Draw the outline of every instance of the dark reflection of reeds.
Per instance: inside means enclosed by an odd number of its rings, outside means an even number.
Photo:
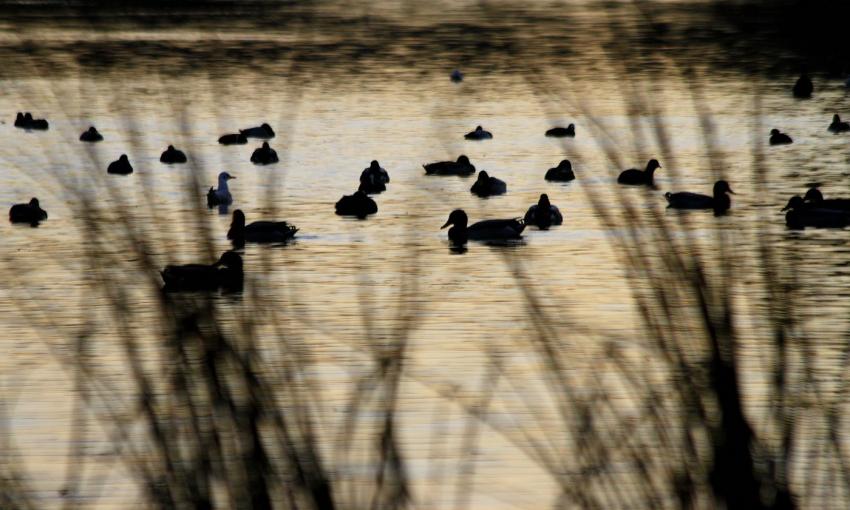
[[[540,360],[546,395],[542,395],[503,363],[505,353],[491,346],[472,399],[432,387],[440,402],[436,415],[452,404],[464,411],[457,476],[440,475],[457,508],[469,507],[476,470],[474,451],[485,429],[498,433],[547,472],[560,490],[555,507],[627,508],[788,508],[823,505],[849,497],[850,469],[843,446],[843,399],[850,391],[850,378],[842,374],[831,389],[813,373],[818,354],[797,319],[789,288],[794,288],[794,259],[777,252],[756,224],[749,233],[758,237],[757,265],[763,273],[765,342],[757,345],[770,376],[770,411],[755,421],[741,377],[743,339],[736,328],[735,277],[729,235],[721,227],[707,245],[694,239],[687,214],[669,218],[658,208],[641,209],[630,194],[620,192],[616,209],[589,196],[604,227],[625,227],[626,236],[610,238],[629,280],[644,326],[629,339],[601,337],[567,315],[551,318],[517,249],[501,251],[523,297],[530,334],[514,343]],[[88,293],[106,300],[107,310],[92,310],[83,327],[70,331],[32,301],[21,300],[19,309],[39,328],[67,336],[67,344],[48,346],[74,383],[75,404],[68,473],[63,487],[68,508],[87,506],[75,497],[86,484],[81,466],[93,461],[79,447],[95,422],[112,443],[116,460],[131,474],[146,505],[158,508],[414,508],[404,452],[398,437],[399,392],[405,379],[410,336],[418,326],[420,306],[415,299],[420,282],[416,249],[411,246],[399,274],[398,305],[392,327],[385,331],[373,322],[365,285],[362,290],[363,341],[357,346],[369,361],[368,369],[353,377],[341,424],[332,432],[322,389],[309,372],[314,353],[295,337],[286,305],[269,299],[261,277],[273,270],[272,252],[266,250],[241,296],[162,295],[158,270],[171,261],[158,256],[179,235],[155,207],[143,213],[130,207],[112,181],[95,172],[90,182],[74,182],[61,175],[49,175],[70,200],[84,238]],[[621,154],[613,150],[606,127],[574,96],[552,93],[561,77],[526,60],[530,85],[550,112],[567,108],[584,116],[612,168],[624,168]],[[0,508],[35,508],[24,474],[15,462],[14,437],[0,433]],[[536,425],[548,418],[533,402],[552,401],[557,428],[549,435],[498,424],[489,413],[500,391],[517,398]],[[184,184],[200,252],[214,261],[216,233],[198,196],[204,170],[193,165]],[[716,146],[710,107],[701,94],[698,72],[671,68],[692,86],[694,109],[699,112],[706,154],[716,178],[723,178],[724,158]],[[108,341],[121,345],[126,373],[117,383],[90,361],[104,313],[111,328]],[[624,81],[622,93],[631,109],[663,116],[659,75],[654,90],[641,90]],[[292,77],[291,109],[276,120],[282,134],[291,132],[307,56],[287,54],[286,64]],[[48,154],[104,168],[106,162],[69,140]],[[191,126],[179,86],[163,78],[161,95],[171,98],[176,125]],[[764,190],[768,178],[758,128],[753,143],[754,192]],[[652,134],[667,168],[676,169],[671,133],[658,122]],[[571,349],[578,337],[600,344],[601,357],[587,361]],[[623,44],[608,47],[610,63],[645,64]],[[14,93],[39,94],[50,107],[61,108],[62,102],[48,89]],[[265,201],[272,215],[283,183],[274,182]],[[635,35],[611,17],[610,33],[628,40]],[[36,57],[22,71],[40,75],[49,69]],[[8,281],[25,293],[26,281],[7,266]],[[632,341],[651,354],[647,364],[628,351]],[[153,184],[144,168],[137,168],[139,182],[153,195]],[[96,91],[118,102],[122,91],[116,80],[112,90]],[[367,475],[348,475],[346,466],[369,465]],[[138,287],[150,298],[150,309],[139,310]],[[142,336],[136,326],[153,318],[153,330]],[[117,205],[106,211],[96,199],[101,193]],[[137,133],[134,117],[126,117],[126,132]],[[432,437],[431,449],[445,449],[444,439]],[[140,152],[144,142],[137,136],[130,141]],[[14,400],[14,393],[3,391],[3,404]],[[629,76],[634,70],[626,64],[617,71]],[[274,348],[261,338],[271,330]],[[576,391],[591,381],[595,391]],[[87,72],[86,58],[74,72]],[[9,410],[0,406],[3,425]]]

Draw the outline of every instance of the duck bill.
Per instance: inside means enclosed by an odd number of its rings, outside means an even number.
[[[447,221],[447,222],[439,228],[443,229],[447,227],[452,224],[451,221]]]

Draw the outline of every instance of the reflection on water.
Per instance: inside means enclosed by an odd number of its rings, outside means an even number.
[[[791,73],[776,81],[728,67],[703,69],[690,81],[672,61],[641,54],[634,62],[618,62],[609,46],[613,20],[643,33],[646,14],[617,3],[582,2],[565,7],[537,1],[527,7],[389,4],[345,15],[332,3],[293,5],[286,26],[236,16],[231,27],[213,15],[200,26],[163,25],[90,32],[104,20],[85,17],[5,33],[3,79],[0,196],[6,205],[38,197],[51,216],[39,229],[5,225],[0,320],[7,337],[0,351],[5,427],[30,476],[25,490],[40,506],[59,507],[64,494],[94,507],[121,508],[154,494],[178,494],[181,502],[212,498],[220,507],[241,506],[257,494],[323,508],[332,496],[337,506],[508,507],[675,507],[685,493],[707,508],[718,402],[705,395],[714,333],[701,328],[702,312],[721,324],[725,305],[734,307],[735,356],[747,416],[761,441],[756,470],[787,473],[788,485],[805,506],[846,496],[839,482],[820,481],[841,459],[827,436],[843,404],[848,281],[846,230],[786,231],[780,207],[814,181],[830,196],[840,196],[847,177],[847,139],[826,131],[831,114],[847,97],[839,82],[820,81],[812,101],[790,100]],[[243,294],[161,296],[157,271],[168,264],[209,263],[229,247],[227,210],[206,209],[204,195],[222,170],[240,176],[229,183],[234,202],[250,218],[279,218],[299,226],[297,241],[281,245],[244,247],[246,282]],[[463,208],[475,219],[518,217],[545,192],[564,214],[564,225],[545,231],[526,228],[523,241],[501,246],[475,242],[453,249],[439,227],[452,209]],[[357,188],[360,171],[375,159],[393,176],[387,191],[375,197],[380,211],[363,222],[334,215],[334,201]],[[482,201],[469,193],[470,179],[425,176],[421,164],[462,155],[508,183],[509,193]],[[728,216],[665,210],[664,191],[709,191],[719,171],[736,191]],[[254,167],[248,158],[257,144],[220,146],[219,135],[264,122],[273,125],[280,164]],[[655,157],[662,161],[654,189],[617,187],[617,173]],[[712,292],[696,293],[674,268],[697,252]],[[12,127],[10,113],[21,110],[50,120],[48,132],[24,132]],[[545,172],[566,157],[572,161],[577,180],[567,184],[544,181]],[[763,148],[763,167],[752,164],[773,126],[794,136],[793,146]],[[790,464],[779,453],[788,437],[800,438],[794,454],[822,457],[822,464]],[[126,152],[136,173],[121,179],[106,175],[106,165]],[[708,45],[702,54],[681,57],[697,69],[717,62],[724,48]],[[169,144],[186,149],[188,165],[160,165],[159,152]],[[543,136],[551,125],[576,123],[577,138],[557,140]],[[95,146],[78,143],[77,134],[94,123],[105,138]],[[495,135],[491,141],[466,142],[462,135],[481,123]],[[710,109],[713,131],[701,125],[702,107]],[[463,83],[448,80],[456,65],[466,73]],[[776,366],[788,369],[776,394]],[[675,3],[657,14],[689,12]]]

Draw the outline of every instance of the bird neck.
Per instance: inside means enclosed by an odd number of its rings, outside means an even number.
[[[218,184],[218,192],[221,193],[229,192],[227,181],[228,180],[224,177],[219,177]]]

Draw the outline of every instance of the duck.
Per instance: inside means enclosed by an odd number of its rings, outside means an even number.
[[[830,132],[837,133],[847,132],[850,131],[850,123],[841,120],[838,114],[834,114],[832,121],[828,129]]]
[[[712,196],[688,192],[665,193],[665,197],[668,202],[668,207],[676,209],[714,209],[715,213],[719,214],[728,210],[731,205],[731,201],[727,194],[734,194],[726,180],[718,180],[713,187],[713,192]]]
[[[442,229],[452,225],[448,232],[448,239],[456,245],[463,245],[469,240],[503,240],[520,239],[525,226],[524,222],[519,219],[501,219],[483,220],[468,226],[468,215],[461,209],[456,209],[450,213],[448,220],[441,228]]]
[[[662,167],[656,159],[652,159],[648,161],[645,171],[633,168],[625,170],[618,176],[617,182],[621,184],[634,185],[645,185],[654,186],[654,172],[657,169]]]
[[[48,121],[44,119],[34,119],[31,113],[27,112],[22,115],[22,117],[19,112],[16,116],[15,127],[17,127],[28,130],[47,130],[49,126]]]
[[[257,127],[253,127],[241,130],[238,131],[246,137],[251,138],[270,139],[275,137],[275,133],[269,124],[264,123]]]
[[[808,72],[803,71],[798,79],[795,83],[792,90],[794,97],[799,98],[811,98],[813,91],[813,86],[812,82],[807,73]]]
[[[48,218],[47,212],[40,208],[40,204],[38,199],[34,197],[26,204],[16,204],[11,207],[9,213],[9,218],[11,223],[28,223],[34,226],[40,222]]]
[[[471,193],[478,195],[480,197],[485,197],[503,194],[506,192],[506,183],[503,181],[497,178],[489,176],[486,171],[483,170],[478,173],[477,179],[470,189]]]
[[[377,213],[378,209],[374,200],[367,196],[365,192],[359,190],[351,195],[344,195],[335,205],[335,211],[337,215],[350,216],[354,216],[363,219],[369,215]]]
[[[805,202],[803,198],[798,195],[792,197],[787,204],[781,211],[786,211],[786,226],[792,229],[801,230],[807,227],[820,228],[842,228],[850,225],[850,211],[833,209],[819,207]]]
[[[234,251],[227,251],[222,254],[218,261],[212,264],[167,265],[160,273],[164,283],[163,291],[168,292],[203,291],[214,291],[220,289],[228,291],[238,291],[242,289],[244,281],[243,262],[242,257]]]
[[[386,170],[380,167],[379,161],[373,160],[368,168],[364,169],[360,176],[360,185],[359,190],[367,194],[374,194],[382,192],[386,190],[386,185],[390,179]]]
[[[108,165],[107,172],[109,174],[127,175],[133,173],[133,168],[130,163],[126,154],[122,154],[118,160],[112,162]]]
[[[460,70],[456,69],[450,74],[450,80],[453,82],[458,83],[463,81],[464,77],[463,73]]]
[[[220,205],[227,205],[231,204],[233,200],[226,181],[237,178],[224,171],[218,175],[218,188],[216,189],[211,186],[207,194],[207,205],[211,208]]]
[[[22,112],[17,112],[16,117],[14,123],[14,127],[21,128],[25,128],[26,126],[26,122],[24,116]]]
[[[837,198],[825,199],[819,189],[815,186],[810,188],[806,193],[803,199],[806,204],[812,207],[841,210],[850,212],[850,199],[842,198]]]
[[[87,130],[82,133],[79,138],[80,141],[89,142],[98,142],[103,140],[103,137],[97,130],[94,126],[90,126]]]
[[[553,225],[561,225],[564,220],[558,208],[550,203],[549,199],[547,194],[541,194],[537,204],[531,206],[527,211],[524,217],[525,225],[532,224],[543,230],[547,229]]]
[[[255,164],[262,165],[266,165],[276,163],[279,161],[276,151],[269,146],[268,142],[263,142],[262,147],[255,149],[251,156],[250,161]]]
[[[467,156],[461,154],[456,161],[446,161],[431,163],[423,165],[427,175],[454,175],[467,176],[475,173],[475,167],[470,162]]]
[[[557,167],[551,168],[545,173],[545,179],[549,181],[555,181],[566,182],[574,180],[575,176],[572,168],[571,163],[568,159],[564,159],[559,163]]]
[[[488,131],[485,130],[479,125],[472,131],[464,135],[464,138],[468,140],[481,140],[492,139],[493,135]]]
[[[266,243],[271,243],[284,242],[294,237],[299,229],[296,227],[284,221],[257,221],[246,225],[246,217],[242,210],[238,209],[233,212],[231,225],[227,233],[227,238],[231,240],[234,245],[238,247],[244,246],[245,242]]]
[[[160,162],[168,164],[179,164],[188,162],[185,153],[175,148],[170,144],[167,149],[162,153],[160,158]]]
[[[222,136],[218,139],[218,143],[224,145],[242,145],[247,144],[247,136],[242,133],[238,133],[234,134],[226,134]]]
[[[550,129],[546,131],[545,136],[550,137],[575,137],[575,126],[571,122],[566,128],[562,127],[555,127]]]
[[[792,138],[786,134],[781,132],[777,129],[771,129],[769,141],[770,145],[779,145],[792,144],[793,142]]]

